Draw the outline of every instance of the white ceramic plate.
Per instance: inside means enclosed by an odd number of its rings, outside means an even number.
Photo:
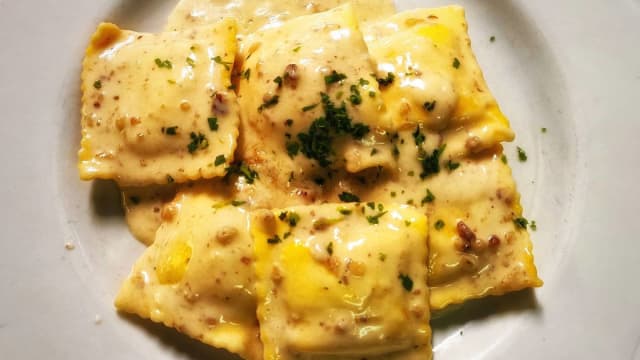
[[[640,120],[640,4],[639,0],[491,1],[460,1],[467,9],[473,45],[490,86],[516,130],[517,140],[506,147],[522,194],[526,217],[537,220],[538,232],[533,232],[534,250],[544,288],[473,302],[451,316],[434,320],[436,359],[640,359],[640,198],[639,194]],[[149,322],[117,315],[111,303],[120,282],[144,247],[133,241],[124,225],[115,187],[108,182],[80,183],[75,166],[79,137],[79,73],[83,50],[98,21],[109,20],[132,29],[158,31],[175,1],[149,0],[96,0],[38,1],[0,0],[0,102],[2,130],[0,184],[2,224],[0,250],[0,359],[226,359],[231,357]],[[398,1],[399,9],[440,5],[447,1]],[[515,162],[515,145],[523,147],[530,157],[526,163]],[[67,241],[76,245],[73,251],[64,250]]]

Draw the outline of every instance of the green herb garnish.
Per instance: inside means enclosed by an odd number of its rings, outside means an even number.
[[[219,127],[218,123],[218,119],[215,117],[209,117],[208,120],[208,124],[211,131],[217,131]]]
[[[258,111],[260,114],[263,110],[263,109],[272,107],[278,104],[279,99],[279,95],[275,95],[266,101],[258,107]]]
[[[195,134],[197,133],[191,132],[190,135],[191,141],[187,146],[188,151],[193,154],[195,151],[205,149],[209,146],[209,143],[205,135],[201,133]]]
[[[340,73],[337,73],[334,69],[331,74],[324,76],[325,84],[329,85],[334,83],[339,82],[347,78],[348,77],[344,74]]]
[[[426,191],[426,196],[422,199],[421,204],[422,205],[424,205],[426,203],[430,203],[434,201],[435,199],[435,197],[433,193],[428,189]]]
[[[408,292],[412,291],[413,287],[413,280],[407,275],[401,273],[398,277],[401,281],[403,288]]]
[[[376,79],[378,83],[381,87],[385,87],[393,83],[395,76],[393,73],[389,72],[388,72],[386,77],[384,78],[378,78]]]
[[[225,155],[221,154],[221,155],[216,156],[214,163],[214,164],[216,167],[225,163],[226,162],[226,158]]]
[[[371,224],[379,224],[379,219],[387,213],[387,211],[383,211],[375,215],[368,216],[366,217],[368,222]]]
[[[458,58],[457,57],[455,58],[454,59],[452,64],[454,68],[458,69],[460,66],[460,62]]]
[[[436,101],[434,100],[430,102],[428,101],[423,104],[423,107],[426,111],[431,112],[435,109],[436,103]]]
[[[441,230],[444,226],[445,224],[443,220],[440,219],[435,222],[434,226],[436,230]]]
[[[162,60],[159,58],[155,58],[154,62],[159,68],[163,68],[172,69],[172,64],[168,59]]]
[[[220,56],[219,55],[212,58],[212,60],[218,64],[223,65],[226,70],[230,70],[230,64],[231,66],[232,62],[224,62]]]
[[[420,162],[422,167],[422,171],[419,178],[423,179],[431,175],[439,173],[440,169],[440,158],[446,146],[444,144],[438,148],[434,149],[432,153],[429,155],[422,151],[418,158]]]
[[[339,194],[339,199],[343,202],[360,202],[360,198],[354,194],[349,192],[343,192]]]
[[[525,162],[527,159],[527,155],[525,151],[520,147],[517,147],[517,152],[519,161],[521,162]]]

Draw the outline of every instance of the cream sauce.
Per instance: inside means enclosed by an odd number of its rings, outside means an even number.
[[[252,241],[249,232],[248,214],[243,208],[230,205],[224,183],[204,182],[180,191],[174,200],[165,206],[162,224],[158,230],[154,242],[136,263],[132,272],[122,286],[116,299],[116,307],[122,311],[130,312],[177,329],[182,332],[205,343],[230,350],[248,359],[262,359],[262,350],[258,335],[258,327],[255,315],[256,307],[254,290]]]
[[[230,17],[237,20],[240,34],[249,34],[261,29],[278,27],[288,20],[301,16],[325,11],[346,3],[351,2],[355,7],[358,20],[365,23],[377,20],[391,15],[396,11],[392,0],[262,0],[182,0],[170,15],[166,30],[180,30],[202,25],[214,23],[224,18]]]
[[[327,204],[268,211],[257,211],[252,216],[252,234],[255,242],[258,304],[261,333],[267,359],[360,359],[365,356],[372,359],[405,359],[413,357],[431,358],[430,341],[428,291],[426,284],[427,238],[427,222],[425,216],[411,207],[377,204],[371,208],[364,204]],[[291,218],[297,219],[292,226]]]
[[[233,158],[238,132],[238,112],[234,91],[229,91],[231,66],[236,54],[235,23],[229,19],[220,23],[180,33],[145,34],[122,30],[111,24],[101,24],[92,38],[83,63],[82,80],[82,139],[79,154],[79,168],[82,179],[113,179],[123,186],[141,186],[156,184],[178,183],[223,175],[225,167]],[[215,162],[218,156],[223,156],[223,162]],[[215,118],[215,127],[210,123]]]

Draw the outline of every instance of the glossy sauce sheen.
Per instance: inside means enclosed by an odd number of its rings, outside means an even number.
[[[210,178],[223,175],[225,165],[233,159],[238,131],[238,112],[234,91],[229,91],[231,66],[236,52],[236,30],[234,21],[226,21],[183,32],[172,32],[155,35],[122,30],[112,24],[101,24],[92,38],[83,63],[82,82],[83,105],[82,110],[82,141],[79,153],[79,170],[82,179],[114,179],[122,186],[140,186]],[[216,118],[217,126],[214,130],[209,123],[209,118]],[[215,159],[219,154],[226,160],[216,166]]]
[[[262,338],[265,348],[265,359],[360,359],[364,357],[371,359],[431,359],[430,342],[428,291],[426,284],[427,238],[428,224],[424,215],[409,206],[385,206],[379,203],[369,207],[363,204],[329,204],[273,210],[258,210],[252,214],[252,234],[255,242],[258,307]]]

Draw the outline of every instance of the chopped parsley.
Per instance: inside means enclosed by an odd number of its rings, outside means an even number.
[[[408,292],[412,291],[413,287],[413,280],[407,275],[400,273],[398,277],[401,281],[403,288]]]
[[[433,152],[429,155],[423,152],[419,155],[419,159],[422,167],[422,171],[420,174],[420,178],[423,179],[431,175],[439,173],[440,169],[440,157],[444,150],[447,145],[443,145],[433,150]]]
[[[358,83],[360,86],[364,86],[369,84],[369,81],[365,79],[361,78],[358,81]]]
[[[369,224],[379,224],[379,219],[387,213],[387,211],[383,211],[375,215],[371,215],[366,217]]]
[[[238,174],[236,175],[242,176],[246,179],[247,183],[252,184],[255,180],[259,178],[259,174],[254,170],[247,165],[241,162],[233,163],[226,169],[226,173],[225,178],[233,174]]]
[[[215,117],[209,117],[208,120],[208,124],[211,131],[217,131],[219,127],[218,123],[218,119]]]
[[[177,130],[178,126],[172,126],[164,129],[164,133],[168,135],[175,136],[177,134]]]
[[[209,143],[207,139],[204,134],[200,133],[197,134],[191,131],[190,135],[191,141],[187,146],[188,151],[193,154],[195,152],[200,149],[200,150],[205,149],[209,146]]]
[[[189,57],[187,57],[186,60],[187,64],[191,66],[191,67],[195,67],[195,62],[193,58]]]
[[[461,63],[460,62],[458,58],[456,56],[453,61],[452,66],[457,69],[459,68]]]
[[[439,219],[435,222],[434,226],[436,230],[440,230],[445,227],[444,226],[445,224],[443,220]]]
[[[326,248],[327,252],[329,255],[333,255],[333,242],[329,242],[329,243]]]
[[[346,191],[339,194],[339,199],[343,202],[360,202],[360,198],[354,194],[349,192],[346,192]]]
[[[288,215],[288,222],[291,227],[295,227],[299,221],[300,220],[300,216],[297,213],[293,212],[289,212]]]
[[[230,62],[224,62],[220,56],[219,55],[212,58],[212,60],[218,64],[223,65],[226,70],[229,70],[232,63]]]
[[[244,79],[248,81],[250,79],[251,73],[251,69],[249,68],[247,68],[242,75]]]
[[[373,91],[369,91],[369,93],[368,93],[371,98],[375,97],[376,93]]]
[[[173,183],[175,181],[173,177],[170,175],[168,174],[166,175],[167,183]]]
[[[283,83],[283,80],[281,76],[277,76],[273,81],[278,85],[278,88],[281,88]]]
[[[526,218],[522,217],[516,217],[518,218],[514,218],[513,221],[517,228],[526,229],[529,223],[529,222]]]
[[[334,69],[331,74],[325,76],[324,79],[325,80],[325,84],[330,85],[334,83],[339,82],[347,78],[348,77],[344,74],[340,73],[337,73]]]
[[[333,154],[332,144],[335,138],[340,135],[351,135],[354,139],[359,140],[370,131],[369,126],[359,123],[353,124],[349,116],[344,102],[338,107],[333,103],[327,94],[321,92],[321,100],[324,112],[324,116],[318,118],[313,121],[306,133],[299,133],[297,137],[301,145],[300,151],[309,158],[317,160],[321,167],[326,167],[332,163],[331,158]]]
[[[456,162],[453,162],[453,161],[449,159],[446,164],[447,168],[451,171],[452,171],[456,169],[460,166],[460,163]]]
[[[375,148],[373,148],[370,153],[370,156],[373,156],[377,154],[378,152],[379,151]]]
[[[426,111],[431,112],[435,109],[436,103],[436,101],[434,100],[430,102],[428,101],[423,104],[423,107]]]
[[[367,201],[366,206],[373,210],[375,209],[375,203],[373,202],[368,202]]]
[[[96,89],[100,89],[102,87],[101,80],[96,80],[95,82],[94,80],[93,87]]]
[[[430,203],[434,201],[435,199],[435,197],[433,193],[428,189],[426,191],[426,196],[422,199],[421,204],[422,205],[424,205],[426,203]]]
[[[270,244],[277,244],[281,242],[282,241],[280,237],[277,234],[272,237],[267,239],[267,243]]]
[[[293,49],[294,52],[298,52],[301,48],[301,46],[298,46]]]
[[[530,229],[534,231],[537,231],[537,225],[535,220],[532,220],[529,225]]]
[[[542,127],[541,130],[542,133],[546,133],[547,132],[547,128],[546,127]]]
[[[384,78],[376,78],[376,80],[381,87],[385,87],[392,84],[395,79],[395,75],[393,73],[389,72],[388,72],[386,77]]]
[[[216,167],[225,163],[226,162],[226,158],[225,155],[221,154],[221,155],[216,156],[214,163],[214,164]]]
[[[521,162],[525,162],[527,159],[527,155],[525,151],[521,147],[517,147],[517,152],[519,161]]]
[[[232,206],[237,207],[245,204],[246,202],[247,201],[233,200],[232,199],[231,204]]]
[[[502,154],[501,157],[501,161],[505,164],[509,163],[508,162],[508,160],[506,156],[506,155]]]
[[[293,124],[293,119],[288,119],[285,121],[285,125],[288,127],[291,127]]]
[[[420,131],[420,127],[418,126],[417,125],[415,130],[412,134],[415,141],[415,144],[419,146],[420,145],[424,143],[425,139],[425,135]]]
[[[279,96],[277,95],[275,95],[266,101],[258,107],[258,111],[260,114],[263,110],[264,109],[272,107],[278,104],[279,100]]]
[[[349,99],[352,105],[358,105],[362,103],[362,98],[359,91],[357,86],[355,85],[351,85],[350,90],[351,94],[349,98]]]
[[[319,105],[319,103],[314,103],[316,104],[311,104],[303,107],[302,110],[304,112],[305,112],[309,111],[313,109]]]
[[[285,145],[288,155],[292,158],[296,156],[299,152],[300,146],[300,144],[294,141],[287,141]]]
[[[343,208],[339,208],[338,211],[340,214],[345,215],[350,215],[352,212],[352,210],[350,209]]]
[[[172,69],[172,64],[168,59],[162,60],[159,58],[155,58],[154,62],[159,68],[163,68]]]
[[[495,42],[496,38],[496,37],[492,35],[489,40],[491,41],[489,42]]]

